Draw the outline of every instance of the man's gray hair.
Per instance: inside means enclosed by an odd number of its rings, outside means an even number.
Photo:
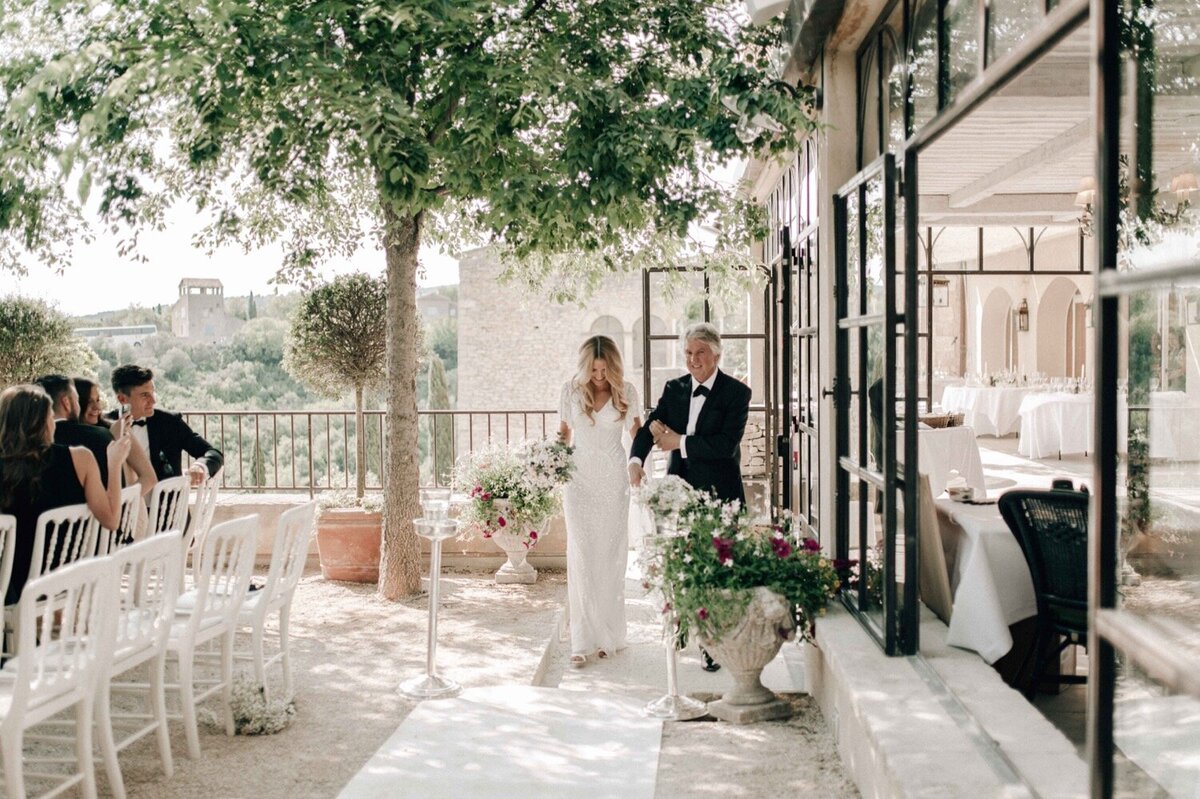
[[[705,322],[696,322],[686,328],[681,338],[682,343],[685,347],[688,341],[695,340],[708,344],[714,355],[720,355],[722,350],[721,336],[717,328],[712,324]]]

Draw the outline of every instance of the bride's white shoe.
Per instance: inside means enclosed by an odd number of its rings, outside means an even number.
[[[574,668],[582,668],[586,663],[586,656],[581,654],[570,655],[569,663]]]

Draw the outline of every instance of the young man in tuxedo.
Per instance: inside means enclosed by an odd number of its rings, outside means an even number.
[[[658,403],[633,441],[628,467],[630,484],[638,487],[644,477],[644,464],[653,444],[670,453],[668,473],[679,476],[695,488],[709,492],[721,500],[746,502],[740,470],[740,444],[747,421],[751,390],[744,383],[718,370],[722,347],[719,331],[708,323],[697,323],[688,327],[683,336],[684,351],[689,374],[667,382]],[[718,667],[702,648],[705,670],[715,671]]]
[[[223,464],[223,454],[189,427],[179,414],[156,409],[155,388],[152,371],[135,365],[121,365],[113,371],[111,379],[112,387],[120,403],[128,404],[133,425],[132,434],[135,441],[146,449],[155,473],[160,480],[177,476],[181,470],[182,454],[185,450],[194,460],[189,470],[191,485],[195,486],[219,472]]]

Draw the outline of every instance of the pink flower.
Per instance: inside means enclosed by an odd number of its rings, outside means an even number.
[[[482,493],[483,490],[481,485],[476,485],[471,492],[471,496],[477,496]]]
[[[771,546],[778,558],[786,558],[791,554],[792,550],[791,546],[786,539],[780,538],[771,538]]]
[[[809,537],[810,538],[805,538],[802,544],[803,548],[806,552],[819,552],[821,548],[820,543],[813,538]]]
[[[484,530],[482,534],[483,538],[488,539],[492,538],[492,532],[489,530]]]
[[[673,610],[673,606],[671,602],[667,602],[663,605],[662,612],[664,615],[669,613]]]
[[[484,501],[491,501],[492,497],[491,493],[485,491],[480,494],[480,499]]]
[[[529,538],[534,541],[538,540],[538,533],[535,531],[530,530],[529,534]]]
[[[700,621],[703,621],[707,619],[709,614],[706,608],[702,607],[697,610],[697,616]]]
[[[499,518],[498,516],[497,522],[500,527],[504,527],[508,524],[507,523],[504,517],[500,516]]]

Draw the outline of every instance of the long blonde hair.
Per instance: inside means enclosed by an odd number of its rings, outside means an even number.
[[[597,335],[588,338],[579,348],[578,373],[572,384],[580,395],[582,408],[585,414],[594,422],[593,414],[597,409],[595,405],[595,393],[591,380],[591,374],[594,361],[598,359],[605,361],[608,382],[612,396],[611,401],[623,420],[628,410],[628,402],[625,395],[622,358],[614,341],[607,336]]]

